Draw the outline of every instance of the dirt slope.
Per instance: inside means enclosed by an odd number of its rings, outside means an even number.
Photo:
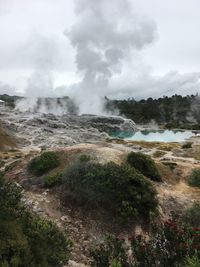
[[[5,151],[16,147],[16,143],[15,139],[8,135],[4,129],[3,129],[1,125],[0,126],[0,151]]]

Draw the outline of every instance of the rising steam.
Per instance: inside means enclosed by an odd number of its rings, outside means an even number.
[[[76,8],[77,20],[70,30],[65,33],[70,39],[71,43],[76,50],[76,59],[77,69],[83,76],[82,82],[77,87],[74,93],[75,99],[80,109],[80,113],[103,113],[103,100],[109,84],[109,80],[115,75],[118,75],[121,71],[124,63],[129,59],[132,51],[137,51],[142,49],[147,45],[152,43],[155,37],[156,28],[154,23],[150,20],[137,18],[133,12],[130,4],[128,0],[100,0],[96,1],[92,0],[76,0]]]

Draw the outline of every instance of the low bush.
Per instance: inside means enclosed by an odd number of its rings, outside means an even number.
[[[200,187],[200,169],[194,169],[190,175],[188,179],[188,184],[193,187]]]
[[[91,159],[90,155],[82,154],[79,158],[80,161],[83,162],[87,162],[91,160]]]
[[[1,174],[0,181],[0,266],[5,267],[11,266],[12,267],[49,267],[62,266],[68,262],[71,243],[67,237],[66,233],[62,232],[53,222],[42,219],[39,216],[28,211],[21,201],[21,189],[14,184],[6,183]]]
[[[193,263],[198,263],[200,255],[199,246],[199,235],[200,229],[195,228],[191,228],[179,222],[172,220],[167,220],[164,224],[158,225],[154,224],[148,238],[141,235],[129,236],[130,246],[127,247],[126,239],[114,237],[111,239],[106,239],[105,243],[101,244],[92,250],[93,264],[94,267],[98,267],[102,266],[106,267],[110,267],[113,261],[117,263],[117,266],[126,267],[146,267],[154,266],[158,267],[171,266],[183,267],[187,261],[187,267],[198,266],[200,265],[190,265]]]
[[[39,156],[34,158],[29,162],[28,166],[28,170],[34,174],[37,175],[41,175],[59,166],[60,160],[58,154],[54,152],[48,151],[50,152],[45,152],[43,153]]]
[[[185,262],[185,266],[183,267],[200,267],[200,258],[196,255],[195,255],[191,257],[187,257]]]
[[[0,159],[0,168],[4,166],[5,165],[5,161],[4,161]]]
[[[145,176],[153,180],[154,181],[161,181],[161,177],[159,172],[157,168],[155,163],[151,157],[142,153],[138,152],[139,153],[132,152],[128,154],[127,161],[130,165],[136,169]]]
[[[63,175],[62,173],[56,173],[58,174],[51,175],[44,177],[44,187],[49,188],[59,185],[62,183],[62,179]]]
[[[156,212],[157,202],[156,193],[151,182],[144,178],[144,176],[131,167],[127,165],[120,166],[111,162],[104,165],[88,162],[81,162],[68,167],[63,176],[63,181],[67,189],[73,197],[74,200],[80,204],[84,205],[88,205],[88,207],[103,207],[111,213],[116,215],[119,218],[125,221],[140,217],[149,218],[151,212]]]
[[[98,267],[123,267],[127,266],[127,255],[126,251],[123,246],[123,241],[119,239],[114,236],[108,236],[105,241],[106,242],[102,243],[97,247],[92,250],[91,251],[91,256],[93,259],[93,266]]]
[[[188,149],[192,148],[192,144],[194,144],[192,142],[188,142],[182,145],[182,149]]]
[[[182,218],[183,216],[183,221],[189,224],[190,226],[195,227],[200,227],[200,202],[194,202],[192,206],[186,209],[183,213]]]

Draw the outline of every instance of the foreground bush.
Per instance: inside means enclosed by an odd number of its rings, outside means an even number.
[[[21,203],[21,189],[15,185],[4,182],[2,176],[0,179],[0,266],[5,267],[48,267],[63,266],[63,264],[67,263],[69,258],[70,243],[65,233],[64,233],[53,223],[41,218],[35,214],[30,213]]]
[[[183,217],[184,222],[188,223],[190,226],[195,227],[200,227],[200,204],[199,202],[195,202],[191,207],[186,209],[183,213],[182,217]]]
[[[91,255],[94,260],[92,266],[99,267],[124,267],[128,267],[127,258],[127,253],[123,245],[123,241],[119,239],[114,236],[108,236],[105,241],[105,242],[101,244],[91,251]]]
[[[200,187],[200,169],[194,169],[190,175],[188,179],[188,184],[193,187]]]
[[[58,167],[60,162],[59,157],[57,153],[53,152],[49,151],[51,152],[45,152],[43,153],[39,156],[34,158],[29,162],[28,166],[28,170],[34,174],[37,175],[41,175],[57,167]]]
[[[112,237],[112,239],[108,238],[105,243],[98,246],[91,252],[93,259],[93,266],[98,267],[104,266],[105,267],[110,267],[114,261],[121,267],[149,267],[153,266],[158,267],[166,267],[170,266],[175,267],[193,266],[197,267],[199,265],[190,265],[193,263],[199,263],[200,252],[199,248],[200,240],[199,233],[200,235],[200,229],[192,228],[177,222],[169,220],[162,225],[153,225],[152,231],[149,235],[149,239],[140,235],[129,237],[130,247],[125,246],[125,240]]]
[[[161,177],[159,172],[157,168],[155,163],[150,156],[144,154],[139,152],[139,153],[132,152],[128,154],[127,161],[129,164],[140,172],[145,176],[153,180],[154,181],[161,181]]]
[[[67,189],[73,197],[79,204],[88,205],[88,207],[102,207],[118,217],[126,221],[127,220],[140,217],[149,218],[151,212],[156,212],[157,200],[155,191],[150,181],[146,180],[143,175],[136,172],[136,170],[127,165],[121,166],[111,162],[104,165],[88,162],[81,162],[68,168],[64,174],[63,181]]]
[[[196,255],[195,255],[191,257],[187,257],[185,264],[185,267],[199,267],[200,265],[200,258]]]
[[[44,177],[44,187],[49,188],[59,185],[62,183],[62,179],[63,175],[62,173],[56,173],[58,174],[51,175]]]

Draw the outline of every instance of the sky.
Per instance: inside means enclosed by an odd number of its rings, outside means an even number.
[[[92,105],[98,97],[107,96],[111,98],[125,98],[132,97],[136,98],[159,97],[176,93],[185,94],[200,93],[200,36],[199,32],[200,22],[200,0],[170,0],[166,1],[154,0],[35,0],[0,0],[0,93],[17,94],[24,94],[31,97],[36,96],[69,95],[78,99],[79,104],[83,103],[83,110],[87,112],[88,105]],[[91,97],[91,103],[84,101]]]

